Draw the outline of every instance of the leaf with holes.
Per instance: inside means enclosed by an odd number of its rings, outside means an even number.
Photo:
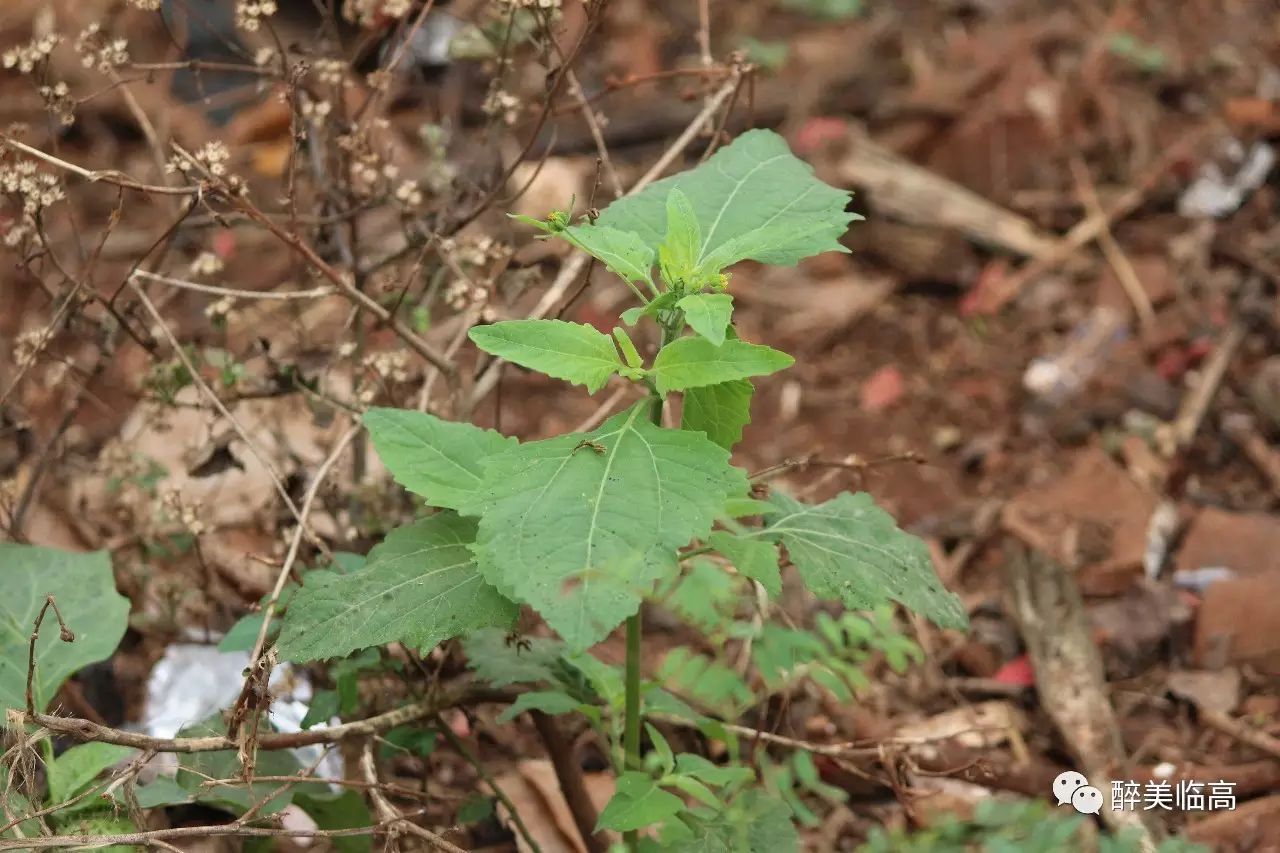
[[[65,680],[84,666],[107,659],[117,647],[127,627],[129,602],[116,591],[110,558],[106,552],[78,553],[51,548],[0,542],[0,630],[0,712],[7,708],[24,709],[30,636],[37,616],[44,606],[47,595],[53,595],[67,628],[74,634],[74,642],[62,641],[57,618],[52,608],[46,612],[35,649],[36,666],[32,682],[35,709],[42,712]]]
[[[867,493],[843,493],[821,505],[806,505],[775,489],[769,501],[777,509],[766,516],[767,528],[754,534],[784,543],[806,586],[818,597],[841,601],[849,609],[869,609],[893,599],[941,627],[963,629],[968,623],[966,611],[959,598],[945,589],[934,572],[930,552],[923,541],[899,529],[890,514],[878,507]]]
[[[518,365],[543,373],[551,377],[586,386],[590,394],[600,389],[611,376],[624,366],[614,345],[612,338],[589,325],[557,320],[515,320],[473,327],[468,335],[480,349]]]
[[[753,130],[740,135],[734,142],[716,152],[702,167],[656,182],[638,194],[615,201],[601,213],[598,224],[637,233],[648,246],[658,247],[666,237],[668,220],[667,199],[672,189],[678,189],[690,200],[700,228],[701,241],[695,261],[699,269],[710,274],[744,258],[771,264],[794,265],[803,259],[825,251],[846,251],[839,242],[850,222],[860,217],[844,211],[851,194],[824,184],[814,176],[811,167],[793,155],[780,135],[768,130]]]
[[[454,509],[464,503],[481,481],[483,460],[489,456],[509,449],[517,443],[516,439],[468,424],[443,420],[427,413],[389,408],[372,408],[365,413],[363,420],[377,453],[397,482],[410,491],[423,497],[433,506]]]
[[[595,431],[528,443],[486,461],[485,483],[467,511],[482,516],[475,550],[483,576],[507,597],[532,605],[575,651],[596,643],[639,608],[640,600],[660,580],[676,573],[676,550],[708,532],[727,498],[747,492],[745,474],[728,464],[728,453],[697,433],[659,428],[650,422],[647,400],[613,417]]]
[[[475,521],[449,513],[441,513],[392,531],[370,554],[366,566],[349,576],[328,572],[311,572],[291,601],[277,648],[283,660],[302,661],[343,656],[357,649],[400,641],[426,652],[442,641],[471,629],[513,624],[518,608],[493,589],[477,571],[470,547],[475,535]]]

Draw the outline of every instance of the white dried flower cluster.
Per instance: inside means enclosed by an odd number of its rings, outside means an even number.
[[[347,64],[343,60],[330,58],[316,60],[315,65],[315,71],[320,82],[329,85],[338,85],[343,82],[346,72]]]
[[[56,175],[38,171],[36,161],[28,160],[20,160],[11,165],[0,166],[0,191],[21,196],[24,213],[31,216],[65,197],[61,184]]]
[[[349,0],[344,4],[343,13],[346,19],[363,27],[369,27],[388,19],[399,19],[405,17],[413,8],[412,0]]]
[[[110,39],[103,33],[99,24],[94,21],[79,34],[75,44],[75,50],[80,57],[82,65],[86,68],[95,68],[104,73],[129,62],[128,44],[125,38]]]
[[[397,188],[394,195],[397,202],[407,209],[418,209],[423,203],[424,195],[421,188],[417,182],[412,180],[404,180]]]
[[[276,0],[237,0],[235,11],[235,25],[248,32],[256,32],[260,27],[262,19],[273,16],[277,10]]]
[[[482,110],[486,115],[497,118],[507,125],[513,125],[519,120],[520,102],[516,96],[505,90],[495,86],[488,93],[482,106]]]
[[[212,277],[223,271],[224,263],[215,253],[208,251],[202,251],[191,263],[189,269],[192,275],[200,277]]]
[[[301,113],[305,118],[322,121],[331,114],[333,106],[329,100],[313,100],[304,93],[300,93]]]
[[[145,11],[160,11],[163,0],[129,0],[129,3],[136,8]]]
[[[204,311],[206,318],[216,325],[224,325],[232,316],[235,305],[235,301],[233,297],[224,295],[206,307]]]
[[[346,341],[339,346],[337,353],[339,357],[344,359],[349,358],[354,354],[357,348],[357,344],[352,341]]]
[[[0,64],[7,69],[14,69],[23,74],[29,74],[41,63],[48,58],[62,39],[56,34],[49,34],[32,40],[26,44],[9,49],[0,56]]]
[[[188,177],[192,177],[193,172],[199,175],[203,173],[211,177],[223,179],[234,188],[243,187],[240,179],[229,172],[227,167],[231,155],[228,146],[222,141],[214,140],[207,143],[193,154],[180,151],[172,156],[166,166],[168,173],[179,172]]]
[[[13,249],[19,246],[30,236],[34,233],[34,223],[29,217],[24,215],[21,221],[10,223],[4,232],[2,241],[5,248]]]
[[[363,366],[371,371],[385,382],[405,383],[412,377],[409,370],[409,353],[405,350],[394,350],[367,354],[363,360]]]
[[[558,10],[561,6],[561,0],[499,0],[499,5],[509,10],[514,9],[527,9]]]
[[[58,121],[63,127],[74,125],[76,101],[70,94],[68,85],[63,81],[52,85],[43,85],[38,88],[38,93],[45,103],[47,109]]]
[[[178,489],[169,489],[163,495],[162,502],[165,509],[178,519],[183,527],[193,536],[199,536],[205,532],[205,524],[200,519],[198,514],[201,507],[200,502],[186,503]]]
[[[27,367],[34,362],[50,336],[47,329],[41,328],[19,333],[14,340],[12,355],[13,361],[18,368],[22,369]]]
[[[277,53],[273,47],[268,46],[264,46],[257,49],[253,59],[255,66],[262,68],[270,64],[276,59]]]
[[[487,291],[483,288],[472,284],[466,279],[455,279],[448,284],[444,291],[444,299],[447,305],[454,310],[461,312],[483,302],[487,299]]]

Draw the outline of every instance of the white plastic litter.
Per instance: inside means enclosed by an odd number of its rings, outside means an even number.
[[[221,652],[214,645],[177,643],[169,646],[152,671],[147,684],[147,702],[142,727],[152,737],[173,738],[183,727],[202,721],[232,705],[239,695],[250,656],[245,651]],[[307,713],[312,694],[311,684],[289,665],[280,665],[273,671],[269,686],[273,697],[268,719],[280,732],[298,732]],[[340,754],[331,750],[319,765],[316,775],[341,777],[343,769]],[[293,750],[301,763],[309,768],[323,753],[322,747],[313,745]]]
[[[1262,186],[1276,161],[1276,150],[1269,144],[1259,141],[1246,149],[1239,140],[1231,139],[1226,145],[1223,154],[1230,167],[1230,175],[1219,162],[1211,161],[1202,166],[1200,173],[1179,199],[1178,209],[1182,216],[1190,218],[1217,218],[1228,215],[1239,209],[1249,194]]]

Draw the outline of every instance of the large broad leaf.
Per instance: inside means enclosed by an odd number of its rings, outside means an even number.
[[[348,576],[327,572],[310,572],[289,605],[277,649],[282,659],[300,661],[342,656],[356,649],[402,641],[425,652],[444,640],[474,628],[510,625],[518,609],[486,583],[476,568],[470,546],[475,536],[475,521],[444,512],[392,531],[370,554],[366,567]]]
[[[791,153],[782,137],[766,129],[746,132],[698,168],[658,182],[638,194],[615,201],[600,215],[599,225],[637,232],[650,247],[661,245],[667,230],[667,195],[676,187],[692,202],[699,223],[702,240],[696,263],[705,271],[714,272],[738,260],[751,259],[770,264],[793,265],[805,258],[828,250],[846,251],[837,240],[857,216],[845,211],[850,194],[830,187],[815,178],[810,167]]]
[[[685,319],[693,330],[717,347],[726,341],[726,330],[732,315],[733,307],[732,295],[718,293],[697,293],[684,296],[675,304],[684,311]]]
[[[639,282],[652,283],[651,272],[656,251],[635,233],[597,225],[580,225],[567,228],[561,234],[566,240],[604,263],[608,269],[629,282],[635,283]]]
[[[611,418],[595,431],[528,443],[486,461],[486,481],[469,512],[482,514],[476,548],[479,566],[488,581],[512,598],[531,604],[573,649],[582,649],[600,640],[639,607],[640,601],[659,579],[673,575],[677,569],[676,551],[694,538],[706,535],[727,497],[746,492],[746,475],[728,465],[728,453],[698,433],[660,428],[649,422],[647,401]]]
[[[432,415],[415,411],[387,408],[373,408],[365,413],[363,420],[379,456],[397,481],[408,490],[425,498],[432,506],[455,509],[464,504],[481,481],[483,461],[487,456],[510,449],[517,441],[495,432],[464,423],[443,420]]]
[[[687,389],[683,396],[682,429],[704,432],[710,440],[730,451],[741,438],[744,426],[750,423],[750,407],[754,388],[748,380],[744,379]]]
[[[589,325],[557,320],[515,320],[474,327],[468,332],[471,338],[482,350],[516,364],[571,383],[585,385],[589,393],[594,393],[623,365],[611,337]]]
[[[820,597],[842,601],[849,609],[869,609],[893,599],[944,628],[966,628],[968,616],[959,598],[945,589],[934,572],[929,550],[923,541],[899,529],[891,516],[876,505],[868,493],[844,493],[820,505],[806,505],[776,490],[769,499],[777,510],[767,516],[763,536],[781,540],[809,589]]]
[[[673,391],[712,385],[750,377],[770,374],[788,367],[795,362],[791,356],[766,346],[747,343],[739,340],[728,340],[717,346],[704,338],[689,336],[673,341],[661,350],[655,359],[652,371],[659,392],[664,394]]]
[[[36,668],[33,681],[34,704],[37,711],[43,711],[65,679],[87,665],[108,658],[116,648],[127,626],[129,602],[116,591],[109,555],[105,552],[75,553],[56,549],[0,542],[0,666],[0,713],[6,708],[24,708],[29,642],[35,620],[49,593],[53,595],[68,628],[75,636],[73,643],[61,640],[59,625],[52,608],[45,614],[36,648]]]

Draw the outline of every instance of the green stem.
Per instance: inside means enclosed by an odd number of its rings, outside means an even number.
[[[640,747],[642,718],[641,695],[642,618],[639,609],[636,614],[628,618],[626,624],[626,639],[624,729],[624,770],[642,770]],[[661,427],[665,398],[655,392],[652,402],[651,416],[654,424]],[[638,851],[638,831],[625,832],[623,840],[629,851]],[[666,346],[677,334],[672,327],[664,324],[662,328],[661,348]]]

